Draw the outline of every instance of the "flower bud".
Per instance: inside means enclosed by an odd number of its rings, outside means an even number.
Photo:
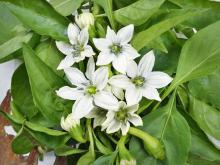
[[[62,128],[66,131],[69,132],[69,133],[73,139],[74,139],[81,143],[85,143],[86,141],[84,137],[83,136],[83,130],[80,124],[80,120],[77,120],[73,118],[72,114],[69,114],[66,118],[65,120],[63,116],[61,119],[61,123],[60,123]]]
[[[86,12],[79,15],[76,15],[75,17],[75,21],[80,28],[82,29],[86,27],[87,28],[88,28],[92,25],[94,25],[94,18],[93,14],[88,12],[88,13]]]

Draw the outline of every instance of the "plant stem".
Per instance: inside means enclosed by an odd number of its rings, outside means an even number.
[[[91,119],[87,119],[86,121],[86,125],[88,130],[89,139],[90,143],[90,149],[93,157],[95,157],[94,142],[93,136],[92,133],[91,123]]]

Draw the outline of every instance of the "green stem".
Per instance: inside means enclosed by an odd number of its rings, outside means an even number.
[[[87,119],[86,122],[86,126],[88,130],[88,134],[90,143],[90,149],[93,157],[95,158],[95,152],[94,145],[94,141],[92,131],[91,123],[91,119]]]

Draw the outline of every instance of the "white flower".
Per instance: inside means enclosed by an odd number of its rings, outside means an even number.
[[[80,125],[80,120],[76,119],[73,118],[72,114],[69,114],[66,118],[66,120],[63,116],[61,119],[61,123],[60,123],[62,128],[66,131],[69,132],[71,128],[75,127]]]
[[[124,73],[125,73],[128,61],[140,56],[136,50],[129,44],[128,44],[130,40],[131,40],[133,35],[134,27],[133,25],[129,25],[119,30],[117,34],[109,27],[107,27],[107,31],[106,38],[100,38],[98,39],[94,38],[93,41],[96,47],[101,51],[98,57],[97,61],[97,65],[106,65],[112,62],[113,67],[119,72]]]
[[[73,106],[72,111],[73,116],[75,119],[79,119],[86,116],[94,107],[94,104],[102,108],[112,110],[110,109],[114,109],[118,107],[118,102],[116,98],[110,92],[104,91],[105,86],[106,87],[108,80],[108,68],[106,67],[101,67],[95,71],[95,65],[93,57],[91,57],[88,62],[87,64],[86,77],[84,75],[79,69],[70,67],[71,68],[64,69],[64,71],[67,77],[70,81],[77,88],[73,88],[66,86],[61,88],[57,91],[57,95],[65,99],[74,100],[76,100]]]
[[[123,100],[124,100],[124,92],[122,88],[119,88],[112,85],[107,85],[105,89],[105,90],[110,92],[114,94],[113,95],[117,97],[118,99]]]
[[[106,129],[106,132],[110,134],[116,132],[121,129],[122,133],[122,135],[126,135],[130,127],[130,123],[131,123],[136,126],[140,126],[144,124],[143,123],[141,117],[134,113],[138,110],[138,104],[130,106],[127,106],[125,102],[121,101],[117,103],[119,104],[119,108],[113,110],[109,110],[107,113],[107,118],[103,124],[102,125],[102,130]]]
[[[133,61],[130,61],[127,67],[127,76],[125,75],[117,75],[112,77],[109,81],[109,83],[115,86],[117,86],[126,90],[125,95],[126,101],[127,99],[127,104],[130,105],[137,104],[141,99],[143,95],[146,99],[161,101],[159,94],[157,90],[158,89],[166,86],[173,80],[170,76],[165,73],[156,71],[152,71],[154,65],[155,59],[155,57],[153,51],[150,51],[150,52],[143,56],[138,65]]]
[[[64,54],[66,55],[65,59],[62,60],[58,67],[58,69],[63,69],[67,68],[71,66],[76,62],[79,62],[85,59],[85,57],[90,57],[94,55],[95,54],[91,46],[87,45],[88,44],[89,36],[87,28],[82,29],[82,31],[80,31],[78,27],[75,25],[71,23],[70,23],[67,30],[68,36],[70,43],[68,43],[61,41],[56,41],[57,48]]]
[[[93,128],[98,127],[96,126],[101,126],[102,124],[106,119],[107,110],[97,107],[93,107],[95,108],[87,115],[86,114],[86,118],[92,118],[94,119],[93,124]]]
[[[85,28],[89,28],[89,26],[94,25],[94,17],[92,13],[88,12],[83,12],[85,13],[75,15],[75,21],[77,24],[81,29]]]

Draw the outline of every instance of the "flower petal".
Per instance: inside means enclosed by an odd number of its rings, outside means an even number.
[[[150,100],[154,100],[161,101],[161,99],[158,92],[155,88],[149,87],[145,87],[145,89],[143,91],[143,96],[148,99]]]
[[[104,51],[109,50],[109,48],[111,44],[112,43],[108,40],[103,38],[95,38],[94,37],[93,42],[96,48],[100,50],[100,51]]]
[[[110,53],[103,51],[105,52],[100,52],[100,55],[99,53],[98,58],[96,64],[100,66],[101,65],[106,65],[112,62],[115,56],[113,55],[115,54]]]
[[[123,74],[127,73],[126,72],[127,67],[127,63],[128,59],[126,59],[126,57],[122,55],[120,55],[116,57],[115,55],[115,57],[112,64],[113,64],[114,69],[115,69],[119,72]]]
[[[122,52],[124,56],[126,56],[127,59],[132,60],[140,56],[140,54],[129,44],[127,44],[123,46],[123,51]]]
[[[121,125],[121,123],[116,120],[113,120],[109,125],[106,130],[107,133],[110,134],[116,132],[120,129]]]
[[[139,108],[139,104],[137,104],[127,107],[128,112],[131,114],[135,113],[138,109]]]
[[[108,26],[107,29],[106,39],[110,41],[110,42],[117,43],[118,43],[117,38],[117,36],[115,32]]]
[[[84,95],[84,91],[82,90],[76,89],[78,88],[73,88],[66,86],[63,87],[56,91],[57,95],[60,97],[64,98],[65,99],[72,100],[76,100],[80,98]]]
[[[121,129],[123,137],[125,135],[126,135],[130,127],[130,123],[128,122],[127,121],[124,125],[124,123],[121,125]]]
[[[114,119],[115,113],[115,111],[108,111],[106,116],[107,118],[102,124],[102,131],[108,127],[110,122]]]
[[[137,65],[135,61],[131,60],[129,61],[128,62],[126,71],[128,76],[132,78],[136,77],[138,73]]]
[[[57,70],[59,70],[67,68],[72,66],[75,62],[75,61],[72,55],[68,55],[62,60],[57,68]]]
[[[64,54],[68,56],[72,56],[72,52],[73,52],[72,46],[68,43],[61,41],[56,41],[56,45],[59,50],[60,51]]]
[[[85,28],[81,30],[79,36],[78,37],[78,41],[80,44],[85,46],[86,45],[87,45],[89,39],[89,35],[88,30],[89,29]]]
[[[108,80],[109,73],[108,72],[108,68],[106,67],[101,67],[95,71],[93,75],[92,80],[93,85],[94,85],[98,88],[96,89],[102,90],[106,87]]]
[[[92,80],[92,77],[95,71],[95,65],[94,58],[92,57],[90,57],[87,64],[86,74],[85,72],[86,77],[90,80]]]
[[[84,47],[84,51],[81,52],[81,56],[87,57],[91,57],[91,56],[95,55],[95,54],[91,46],[87,45]]]
[[[75,44],[77,43],[77,38],[79,34],[80,31],[78,27],[74,24],[70,23],[67,30],[68,37],[70,41],[70,43],[74,45]]]
[[[111,86],[112,93],[119,99],[122,100],[124,100],[124,92],[122,88],[114,87],[116,86]]]
[[[143,124],[142,118],[138,115],[137,114],[133,114],[129,117],[129,121],[135,126],[142,126]]]
[[[119,40],[121,44],[125,44],[129,42],[132,38],[134,30],[134,25],[132,24],[129,25],[124,27],[119,30],[117,34],[118,40]]]
[[[155,61],[155,57],[153,51],[151,51],[149,52],[143,56],[138,65],[138,68],[139,74],[143,76],[143,77],[147,77],[147,74],[152,71]]]
[[[142,90],[140,88],[132,87],[133,88],[128,88],[125,93],[126,101],[127,101],[127,105],[129,106],[133,105],[138,104],[139,100],[140,101],[142,97]]]
[[[162,88],[168,85],[172,80],[172,78],[167,74],[162,72],[158,72],[154,71],[156,72],[152,72],[148,74],[147,81],[146,81],[149,86],[156,88]]]
[[[94,101],[96,105],[104,109],[109,110],[117,110],[119,107],[119,103],[116,97],[111,94],[110,92],[102,91],[97,93],[96,93],[94,97]]]
[[[72,109],[72,114],[74,119],[80,119],[84,117],[94,108],[93,103],[93,98],[89,96],[85,96],[75,102]]]
[[[123,88],[121,89],[126,89],[130,87],[134,86],[130,79],[125,75],[116,75],[112,77],[111,77],[109,81],[110,84],[116,87]]]
[[[80,87],[86,87],[84,86],[88,84],[88,80],[86,79],[84,75],[79,69],[75,68],[71,68],[73,67],[64,69],[64,71],[67,77],[73,85]]]

